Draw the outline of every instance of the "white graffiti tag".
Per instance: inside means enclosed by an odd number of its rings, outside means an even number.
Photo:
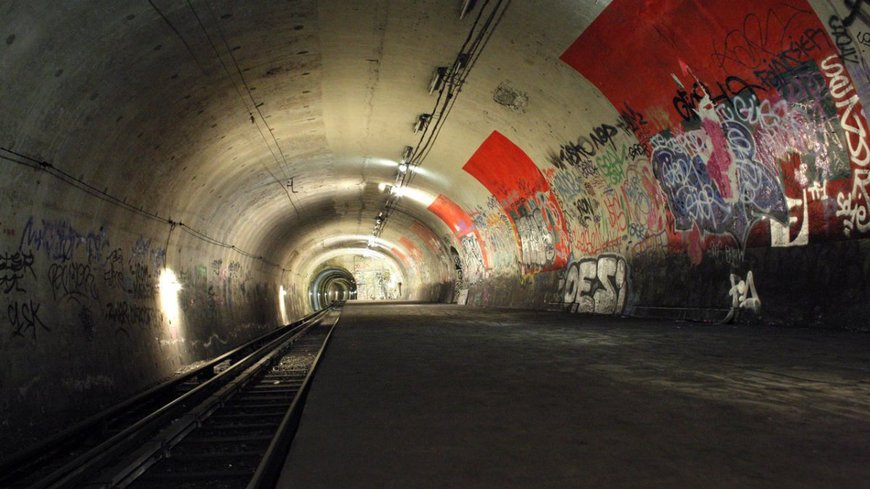
[[[625,261],[622,257],[615,255],[603,255],[598,258],[589,258],[571,264],[568,268],[563,290],[563,303],[568,310],[573,313],[619,314],[623,311],[627,292],[627,266]]]
[[[730,274],[730,280],[731,286],[729,293],[732,300],[731,306],[732,310],[741,309],[750,309],[756,312],[760,310],[761,302],[758,296],[755,286],[752,271],[749,271],[745,281],[735,274]]]

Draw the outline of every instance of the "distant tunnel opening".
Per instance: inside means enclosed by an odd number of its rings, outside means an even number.
[[[329,267],[319,272],[312,281],[309,290],[309,294],[312,310],[319,310],[337,301],[355,300],[357,297],[357,284],[353,275],[347,269],[336,267]]]

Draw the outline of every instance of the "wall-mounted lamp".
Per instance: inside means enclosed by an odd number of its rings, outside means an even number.
[[[428,88],[428,93],[432,94],[437,91],[441,90],[447,77],[448,71],[448,67],[442,66],[436,68],[434,72]]]
[[[408,163],[410,162],[413,155],[413,151],[414,151],[413,147],[410,146],[406,146],[403,151],[402,154],[402,163]]]
[[[425,130],[429,123],[431,119],[431,114],[421,114],[418,118],[414,126],[414,134]]]
[[[460,53],[457,57],[454,63],[453,70],[454,74],[461,72],[467,65],[469,60],[469,55],[466,53]]]

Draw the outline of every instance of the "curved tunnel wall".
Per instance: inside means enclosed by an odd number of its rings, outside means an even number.
[[[557,271],[560,295],[532,299],[536,305],[559,303],[571,311],[684,317],[711,320],[738,316],[783,324],[809,324],[866,329],[860,318],[866,292],[864,288],[868,150],[865,113],[861,104],[868,83],[862,44],[852,38],[863,26],[860,8],[840,12],[803,2],[717,2],[664,2],[639,8],[636,1],[613,1],[559,58],[593,83],[619,113],[595,119],[579,136],[551,148],[546,164],[533,164],[522,149],[496,131],[491,133],[463,167],[493,194],[488,210],[479,205],[473,217],[491,250],[499,250],[498,239],[483,222],[497,222],[493,209],[510,222],[523,277],[533,276],[542,290],[555,291],[554,279],[538,281],[547,271]],[[498,303],[490,298],[494,277],[470,293],[472,303]]]
[[[9,3],[0,9],[0,203],[0,323],[0,413],[33,424],[33,412],[85,411],[169,375],[177,368],[220,352],[311,310],[308,294],[317,266],[353,267],[350,249],[371,248],[394,262],[405,278],[402,298],[489,306],[560,308],[571,312],[747,321],[865,329],[867,260],[869,139],[863,105],[870,83],[866,60],[868,19],[859,2],[761,1],[561,2],[483,2],[462,19],[447,2],[382,0],[367,5],[327,0],[251,5],[229,2],[103,2],[91,7],[45,2]],[[452,110],[420,122],[456,76],[427,87],[439,65],[463,74]],[[438,126],[438,140],[418,166],[407,167],[403,151]],[[463,39],[481,33],[485,43],[464,46]],[[377,222],[392,201],[387,222]]]

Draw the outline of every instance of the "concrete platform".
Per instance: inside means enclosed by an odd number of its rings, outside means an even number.
[[[454,305],[348,305],[310,393],[301,424],[278,487],[303,489],[548,488],[870,488],[870,335],[806,330],[739,327],[601,317],[592,318],[556,313],[479,310]]]

